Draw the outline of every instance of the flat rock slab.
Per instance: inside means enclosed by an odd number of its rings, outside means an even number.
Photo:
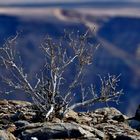
[[[38,125],[38,128],[36,124],[35,127],[33,124],[25,127],[24,129],[26,129],[22,132],[22,136],[24,140],[31,140],[31,138],[35,137],[39,140],[51,139],[55,139],[62,138],[60,139],[71,138],[79,138],[84,137],[82,138],[90,137],[94,138],[95,136],[95,135],[86,130],[85,130],[79,125],[75,123],[53,123],[55,124],[49,123],[44,123],[46,124],[42,124],[42,126]]]

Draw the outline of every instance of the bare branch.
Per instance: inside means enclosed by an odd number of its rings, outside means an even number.
[[[84,70],[86,70],[93,61],[94,52],[98,48],[99,44],[93,45],[91,38],[90,29],[84,34],[76,33],[72,32],[64,35],[57,43],[51,37],[47,36],[44,40],[40,47],[43,52],[44,58],[44,64],[42,68],[35,76],[32,80],[36,81],[34,85],[31,84],[31,81],[29,81],[28,75],[25,71],[22,63],[20,54],[17,51],[15,47],[19,34],[12,38],[8,38],[6,42],[0,50],[1,55],[0,58],[0,66],[4,67],[7,72],[10,75],[2,76],[3,82],[11,88],[7,93],[16,90],[21,90],[30,95],[33,101],[41,112],[45,114],[46,118],[50,117],[52,113],[57,114],[60,112],[66,113],[70,109],[74,109],[81,106],[86,106],[91,105],[97,102],[103,102],[114,101],[118,103],[120,95],[122,94],[122,91],[117,91],[117,84],[119,81],[119,77],[113,76],[108,75],[108,79],[100,77],[101,83],[101,88],[99,93],[97,94],[92,83],[89,87],[85,87],[82,80],[85,74]],[[81,94],[81,102],[75,103],[73,105],[73,101],[76,95]],[[71,70],[75,71],[72,77],[67,76],[67,71]],[[79,90],[79,93],[76,92]],[[90,99],[87,97],[91,97]]]
[[[104,77],[104,80],[100,75],[101,87],[100,93],[97,97],[97,95],[95,95],[93,88],[93,86],[90,87],[91,91],[92,92],[90,92],[93,96],[94,97],[88,100],[83,100],[82,102],[78,103],[76,103],[68,108],[67,110],[76,108],[82,106],[87,106],[93,104],[95,104],[97,102],[105,102],[105,103],[109,101],[118,102],[118,100],[120,96],[121,95],[123,94],[122,90],[118,91],[117,91],[116,87],[118,84],[120,75],[116,77],[117,76],[112,75],[114,76],[110,76],[108,73],[108,77],[107,81]],[[83,97],[85,93],[85,90],[84,88],[84,93],[82,93]]]
[[[80,103],[76,103],[69,107],[65,112],[65,113],[69,110],[77,108],[81,106],[86,106],[97,103],[98,102],[103,102],[107,101],[107,102],[111,100],[116,97],[118,97],[123,93],[118,92],[117,93],[113,95],[109,95],[107,98],[103,97],[99,97],[91,99],[85,101]]]

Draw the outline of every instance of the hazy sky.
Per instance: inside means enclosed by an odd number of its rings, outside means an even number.
[[[126,1],[127,3],[127,1],[136,2],[140,2],[140,0],[0,0],[0,4],[8,4],[23,3],[35,3],[50,2],[76,2],[74,1],[80,2],[85,1],[83,2],[90,1],[99,1],[97,2],[101,1],[99,2],[104,1],[114,1],[115,2],[120,1],[118,2],[122,1]]]

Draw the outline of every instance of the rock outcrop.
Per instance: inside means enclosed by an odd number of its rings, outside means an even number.
[[[140,134],[139,130],[140,126],[140,119],[137,110],[134,118],[129,118],[121,113],[121,112],[114,108],[101,108],[96,110],[92,112],[88,112],[78,113],[71,110],[67,113],[65,117],[61,120],[55,116],[51,121],[46,121],[41,119],[41,115],[39,116],[37,111],[34,106],[30,103],[22,101],[12,101],[2,100],[0,103],[0,140],[17,140],[15,139],[22,140],[36,140],[59,139],[80,139],[103,140],[140,140]],[[137,126],[133,127],[133,122],[137,120]]]

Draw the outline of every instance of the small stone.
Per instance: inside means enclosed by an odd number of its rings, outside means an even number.
[[[73,117],[77,117],[78,115],[78,113],[74,112],[76,111],[70,110],[66,113],[66,118]]]
[[[13,124],[9,124],[7,127],[6,131],[7,129],[7,131],[12,133],[13,132],[16,130],[16,126]]]
[[[78,113],[74,112],[76,111],[70,110],[68,110],[70,111],[66,113],[64,120],[69,121],[77,121],[79,117],[78,118]]]
[[[117,115],[112,118],[112,119],[117,121],[120,122],[124,122],[125,120],[124,116],[122,115]]]
[[[106,116],[110,117],[118,115],[119,115],[123,114],[118,110],[116,108],[110,107],[111,108],[106,107],[104,108],[96,109],[95,112],[96,113]]]
[[[60,123],[62,121],[58,118],[53,118],[52,122],[55,123]]]
[[[16,140],[15,136],[11,133],[5,130],[0,130],[0,140]]]
[[[32,104],[30,102],[24,101],[12,100],[7,101],[10,103],[8,104],[11,104],[15,106],[15,105],[24,106],[31,106]]]
[[[17,126],[15,127],[21,127],[26,126],[30,124],[28,121],[23,120],[19,120],[13,123]]]
[[[87,116],[82,116],[78,118],[77,121],[79,124],[89,124],[92,120],[92,118]]]
[[[79,127],[79,130],[81,134],[82,134],[84,138],[95,138],[95,135],[89,131],[86,130],[81,127]]]
[[[16,121],[17,121],[22,118],[23,118],[23,114],[24,116],[23,112],[19,111],[16,112],[16,113],[11,116],[11,120]]]
[[[31,140],[38,140],[38,138],[36,137],[31,137]]]
[[[8,105],[8,101],[6,100],[0,100],[0,106],[3,105]]]
[[[0,118],[0,124],[8,124],[10,122],[9,118]]]
[[[97,124],[98,121],[96,117],[94,117],[91,122],[93,124]]]
[[[94,134],[97,138],[97,136],[100,137],[101,139],[105,139],[107,137],[105,133],[95,128],[85,125],[81,125],[81,127],[85,129],[85,130],[90,132],[91,134],[92,132],[92,136]]]

